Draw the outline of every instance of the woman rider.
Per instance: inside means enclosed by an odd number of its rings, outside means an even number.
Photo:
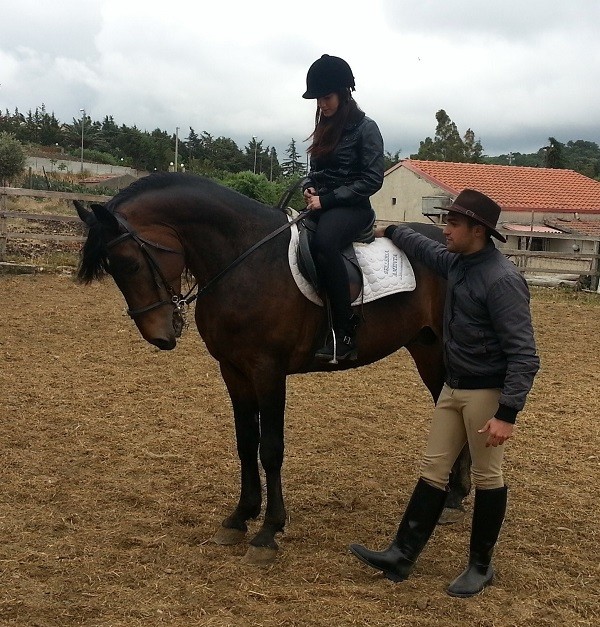
[[[374,215],[369,198],[382,187],[384,171],[383,140],[377,124],[362,112],[353,97],[355,82],[350,66],[343,59],[325,54],[310,66],[306,77],[307,89],[302,98],[317,100],[315,128],[309,139],[310,171],[302,183],[305,204],[317,226],[310,246],[321,285],[329,299],[335,340],[330,336],[326,344],[315,355],[318,360],[331,361],[335,353],[338,360],[356,358],[355,336],[359,318],[352,311],[348,276],[341,253],[373,220]]]

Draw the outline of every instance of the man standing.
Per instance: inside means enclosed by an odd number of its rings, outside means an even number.
[[[507,495],[501,468],[505,442],[512,436],[517,413],[523,408],[539,366],[531,320],[528,285],[515,267],[493,244],[491,236],[506,242],[496,229],[500,208],[494,201],[479,191],[465,189],[458,196],[449,210],[444,231],[446,247],[406,227],[377,227],[375,235],[388,237],[399,247],[447,279],[447,290],[444,318],[443,339],[446,381],[435,407],[426,451],[422,463],[420,476],[394,539],[388,549],[377,552],[356,544],[350,546],[351,552],[367,565],[382,571],[392,581],[402,581],[409,576],[417,558],[429,539],[444,507],[448,479],[453,464],[466,442],[470,449],[475,496],[468,567],[448,586],[448,595],[460,597],[470,597],[480,592],[493,581],[492,554],[505,516]]]

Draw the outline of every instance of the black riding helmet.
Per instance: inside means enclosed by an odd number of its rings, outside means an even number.
[[[340,91],[347,88],[353,90],[355,86],[354,76],[350,67],[346,61],[341,58],[324,54],[310,66],[306,77],[307,89],[302,97],[306,99],[313,99],[322,97],[334,92]]]

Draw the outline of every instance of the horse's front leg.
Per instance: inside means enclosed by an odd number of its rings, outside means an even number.
[[[257,518],[261,512],[262,495],[258,461],[259,435],[259,409],[253,388],[248,380],[234,368],[221,364],[221,372],[232,401],[234,415],[237,450],[240,461],[241,484],[239,501],[234,511],[224,521],[214,537],[214,541],[220,544],[235,544],[243,541],[248,528],[247,520]]]
[[[252,539],[244,561],[256,564],[270,563],[275,557],[278,547],[274,536],[279,532],[283,531],[286,520],[286,514],[281,481],[281,474],[284,452],[284,420],[286,381],[284,374],[275,375],[271,372],[267,377],[267,381],[255,382],[259,399],[260,417],[260,460],[266,475],[266,508],[262,527]]]

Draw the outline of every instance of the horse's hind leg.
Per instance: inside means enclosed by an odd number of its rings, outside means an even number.
[[[418,372],[431,394],[435,403],[442,389],[445,376],[443,362],[441,343],[437,335],[430,328],[422,330],[415,339],[405,346],[414,359]],[[469,493],[471,488],[470,469],[471,461],[468,446],[465,446],[455,463],[452,469],[449,480],[449,492],[444,510],[440,519],[440,524],[449,524],[460,520],[464,515],[463,500]]]
[[[464,516],[465,511],[463,505],[464,498],[469,494],[471,487],[471,459],[468,445],[465,445],[459,456],[453,466],[449,479],[449,492],[444,510],[439,520],[439,524],[450,524],[460,521]]]
[[[234,415],[237,449],[241,465],[241,485],[239,501],[233,513],[222,522],[222,526],[215,535],[214,541],[220,544],[233,544],[241,542],[244,538],[247,531],[247,520],[257,518],[261,510],[262,496],[258,463],[259,433],[259,418],[258,405],[251,385],[243,376],[234,369],[221,364],[221,372],[232,401]]]

